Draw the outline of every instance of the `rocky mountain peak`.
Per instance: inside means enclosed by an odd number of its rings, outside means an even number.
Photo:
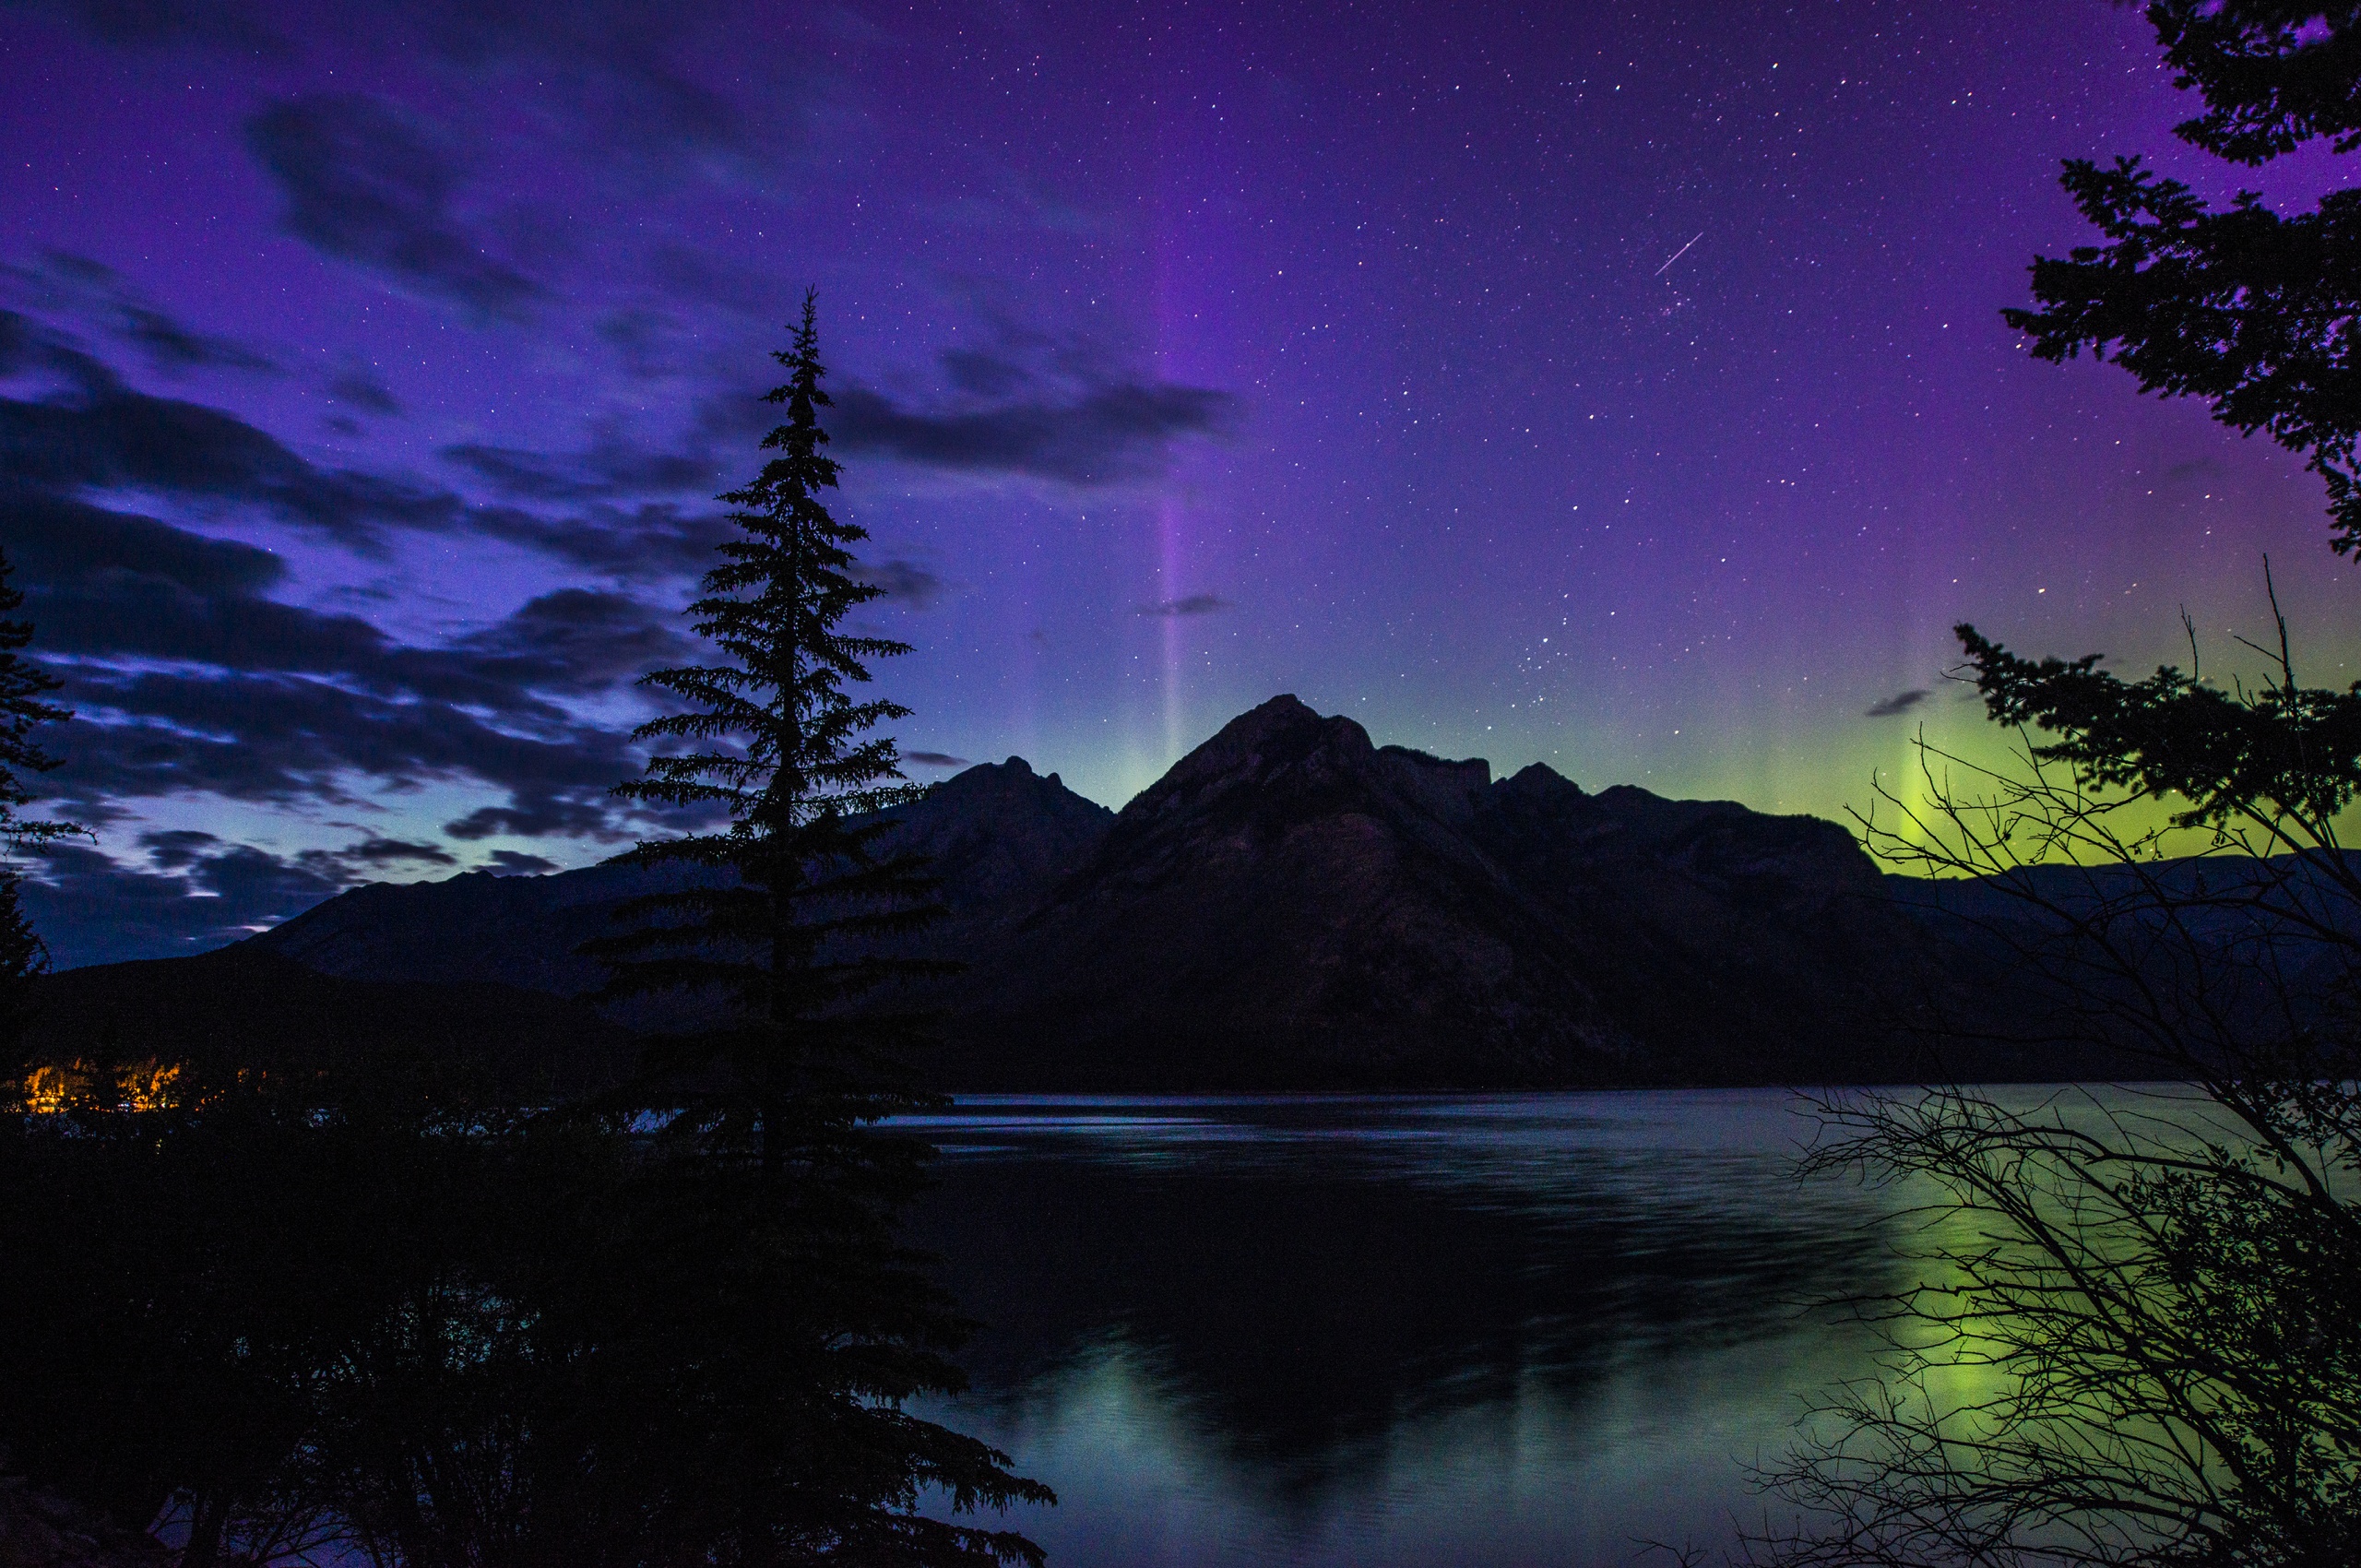
[[[1347,718],[1323,718],[1292,695],[1281,695],[1239,716],[1179,762],[1119,814],[1119,830],[1182,809],[1197,807],[1240,790],[1265,791],[1369,773],[1377,753],[1365,730]]]
[[[947,905],[956,911],[1012,900],[1070,872],[1105,833],[1115,814],[1065,789],[1057,774],[1037,776],[1024,758],[1013,756],[1001,765],[977,765],[932,788],[922,799],[886,814],[892,824],[879,847],[929,856]]]
[[[1496,782],[1490,763],[1375,744],[1360,724],[1281,695],[1234,719],[1122,810],[1112,814],[1017,757],[970,767],[889,814],[878,847],[928,856],[950,914],[907,939],[910,956],[958,958],[967,968],[910,999],[944,1018],[943,1082],[960,1087],[1433,1086],[1691,1080],[1857,1071],[1877,1036],[1861,1023],[1892,975],[1918,972],[1906,933],[1884,909],[1875,867],[1837,824],[1756,813],[1737,802],[1670,801],[1628,786],[1591,793],[1538,763]],[[350,893],[255,943],[321,971],[369,980],[492,980],[573,995],[598,983],[599,970],[575,952],[651,873],[637,867],[601,867],[539,878],[477,878]]]
[[[1495,792],[1495,798],[1541,803],[1570,802],[1587,798],[1578,784],[1565,778],[1545,764],[1536,762],[1527,766],[1510,778],[1502,780]]]
[[[1491,768],[1488,759],[1448,760],[1411,748],[1390,744],[1376,754],[1388,783],[1398,792],[1429,814],[1454,826],[1465,826],[1491,787]]]
[[[939,811],[944,807],[967,808],[995,802],[1011,802],[1042,800],[1064,793],[1059,779],[1037,775],[1024,757],[1012,755],[1001,764],[977,764],[929,788],[924,800]]]

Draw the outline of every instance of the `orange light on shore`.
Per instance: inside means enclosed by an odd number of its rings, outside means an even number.
[[[183,1064],[150,1058],[118,1067],[110,1075],[84,1062],[34,1067],[24,1081],[23,1097],[27,1110],[36,1114],[58,1114],[76,1108],[89,1107],[137,1112],[173,1109],[180,1103],[176,1087],[183,1074]],[[113,1095],[103,1092],[111,1077]]]

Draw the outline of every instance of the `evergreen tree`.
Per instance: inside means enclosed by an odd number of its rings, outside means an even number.
[[[616,788],[624,798],[723,817],[713,830],[643,843],[625,859],[646,865],[685,864],[696,885],[640,899],[625,913],[657,923],[593,947],[613,966],[610,995],[718,992],[730,1008],[727,1023],[670,1037],[660,1065],[696,1077],[713,1132],[749,1146],[772,1176],[843,1141],[847,1130],[919,1105],[892,1052],[911,1039],[906,1020],[851,1015],[847,1005],[896,972],[914,967],[854,952],[859,940],[910,928],[935,913],[919,861],[872,854],[880,812],[917,796],[902,778],[894,740],[869,731],[909,710],[885,698],[855,699],[848,688],[870,682],[868,661],[909,652],[908,644],[844,632],[843,618],[884,591],[851,575],[865,529],[832,517],[822,496],[838,481],[817,411],[828,405],[810,297],[791,348],[775,354],[790,377],[765,396],[788,415],[761,443],[774,456],[750,484],[722,495],[743,535],[719,547],[727,561],[707,573],[688,612],[729,662],[653,671],[642,683],[679,698],[683,707],[640,726],[635,739],[689,745],[650,757],[646,777]]]
[[[85,831],[78,825],[60,820],[28,820],[19,814],[33,799],[27,778],[58,766],[35,742],[30,733],[40,726],[63,722],[73,715],[47,699],[61,683],[23,654],[35,632],[30,622],[10,618],[23,604],[24,593],[10,583],[11,567],[0,552],[0,841],[11,851]],[[16,1070],[16,1050],[29,1017],[30,980],[47,968],[47,951],[22,909],[19,898],[20,873],[11,864],[0,862],[0,1066]]]
[[[678,1323],[634,1356],[695,1348],[670,1384],[694,1407],[650,1420],[681,1421],[672,1516],[719,1561],[1038,1562],[1038,1550],[1017,1535],[943,1524],[915,1513],[921,1488],[939,1487],[958,1511],[1051,1498],[1046,1489],[1009,1472],[1005,1455],[901,1409],[909,1397],[957,1389],[961,1376],[946,1358],[966,1327],[895,1237],[900,1207],[917,1190],[925,1146],[872,1123],[936,1101],[916,1089],[897,1056],[919,1037],[917,1019],[860,1006],[864,994],[893,975],[928,967],[863,951],[875,938],[911,928],[937,912],[921,861],[877,851],[881,811],[915,797],[879,724],[908,711],[889,699],[855,697],[872,660],[908,652],[905,643],[848,633],[841,623],[882,591],[853,575],[863,529],[833,517],[823,497],[838,481],[818,415],[828,404],[810,294],[789,348],[776,354],[789,379],[766,395],[787,416],[761,443],[772,456],[751,483],[724,496],[738,529],[688,610],[722,660],[657,671],[644,681],[681,705],[635,731],[661,746],[623,797],[706,814],[711,828],[640,845],[626,861],[682,868],[683,884],[626,908],[640,928],[590,946],[611,966],[611,997],[675,995],[687,1016],[719,1016],[659,1037],[638,1100],[670,1121],[646,1180],[665,1193],[664,1289],[646,1298],[645,1324]]]
[[[1987,769],[1920,741],[1922,786],[1909,798],[1884,786],[1863,823],[1871,850],[1903,872],[1980,881],[2009,902],[2006,916],[1966,922],[1990,953],[2005,955],[2041,999],[2026,1032],[2126,1057],[2132,1076],[2177,1086],[2139,1111],[2076,1121],[2056,1104],[2026,1111],[1964,1090],[1831,1101],[1832,1139],[1808,1164],[1916,1183],[1926,1199],[1901,1289],[1856,1305],[1890,1332],[1887,1377],[1835,1393],[1774,1483],[1817,1517],[1756,1553],[1789,1568],[2022,1562],[2300,1568],[2361,1562],[2361,865],[2341,839],[2361,784],[2361,691],[2304,687],[2281,619],[2267,681],[2216,686],[2174,666],[2124,681],[2088,658],[2025,659],[1965,624],[1956,628],[1992,720],[2038,736],[2011,769]],[[2331,193],[2311,212],[2284,218],[2245,193],[2222,210],[2130,160],[2068,162],[2063,184],[2107,241],[2034,264],[2035,309],[2003,312],[2053,362],[2088,349],[2131,370],[2144,391],[2204,398],[2223,423],[2269,434],[2324,476],[2339,553],[2361,549],[2361,189]],[[2206,106],[2176,133],[2206,151],[2253,166],[2325,137],[2338,154],[2361,148],[2361,6],[2283,0],[2153,0],[2145,11],[2178,77]]]
[[[2134,373],[2143,391],[2205,399],[2220,421],[2248,434],[2263,430],[2324,476],[2339,552],[2361,550],[2361,336],[2353,324],[2361,305],[2361,188],[2331,192],[2311,211],[2284,217],[2244,192],[2226,208],[2211,208],[2182,182],[2158,177],[2133,156],[2106,164],[2070,159],[2061,183],[2106,242],[2034,262],[2032,286],[2039,309],[2003,311],[2008,323],[2033,337],[2035,355],[2058,362],[2087,350]],[[2253,167],[2325,137],[2338,154],[2361,147],[2361,6],[2284,0],[2155,0],[2145,8],[2180,87],[2200,92],[2207,111],[2175,127],[2179,137],[2213,154]]]
[[[21,906],[20,895],[21,874],[13,865],[0,863],[0,1090],[22,1072],[30,1071],[30,1065],[18,1060],[22,1037],[31,1018],[30,981],[48,968],[48,951]]]
[[[2212,208],[2180,182],[2159,178],[2130,156],[2107,166],[2070,159],[2061,183],[2107,241],[2033,263],[2034,310],[2004,309],[2009,324],[2032,336],[2035,354],[2059,362],[2085,350],[2130,370],[2143,391],[2203,398],[2220,421],[2248,434],[2262,430],[2324,477],[2337,552],[2361,551],[2361,187],[2329,193],[2311,212],[2282,217],[2245,192],[2227,208]],[[2169,665],[2143,681],[2126,682],[2096,668],[2099,659],[2025,660],[1965,624],[1956,628],[1994,721],[2034,725],[2058,739],[2040,755],[2084,770],[2094,781],[2186,802],[2178,825],[2253,830],[2265,849],[2338,849],[2337,816],[2361,789],[2361,684],[2342,692],[2300,686],[2283,627],[2275,678],[2257,691],[2225,694]],[[2179,137],[2213,155],[2254,167],[2325,137],[2338,155],[2361,148],[2361,6],[2302,0],[2153,0],[2145,8],[2179,87],[2199,92],[2206,110],[2175,127]]]
[[[140,1528],[163,1511],[185,1524],[187,1568],[303,1559],[312,1548],[406,1568],[842,1563],[932,1568],[1042,1561],[1033,1542],[965,1516],[1051,1496],[984,1443],[907,1411],[910,1398],[956,1391],[961,1321],[895,1231],[925,1149],[871,1123],[923,1102],[887,1062],[914,1026],[850,1008],[891,968],[851,944],[924,916],[922,867],[872,849],[875,811],[901,798],[892,743],[868,733],[901,709],[848,695],[895,643],[842,635],[843,616],[875,595],[851,576],[859,531],[829,517],[814,312],[807,299],[764,472],[730,498],[742,529],[692,610],[725,661],[654,676],[683,707],[643,733],[689,744],[623,792],[707,811],[718,826],[635,851],[645,864],[681,863],[684,886],[645,906],[657,925],[609,944],[619,994],[683,990],[699,1026],[671,1035],[620,1104],[520,1107],[428,1057],[268,1058],[157,1111],[0,1119],[0,1442],[38,1482]],[[30,704],[48,689],[36,671],[4,665]],[[730,1006],[718,1020],[694,993],[718,991]],[[634,1112],[666,1123],[651,1141]]]

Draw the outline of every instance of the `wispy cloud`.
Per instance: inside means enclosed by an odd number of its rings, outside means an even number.
[[[130,345],[155,369],[169,374],[198,369],[229,369],[273,373],[279,368],[273,360],[241,342],[191,326],[160,308],[114,269],[86,255],[50,248],[32,265],[0,265],[0,280],[20,303],[52,316],[72,319]]]
[[[944,584],[934,573],[912,562],[896,557],[879,563],[860,564],[851,572],[855,579],[880,589],[882,600],[918,610],[929,609],[944,591]]]
[[[1915,688],[1901,692],[1876,703],[1865,710],[1864,718],[1886,718],[1898,716],[1910,712],[1927,700],[1932,695],[1927,690]]]
[[[1213,613],[1231,607],[1228,601],[1211,593],[1197,593],[1142,606],[1134,612],[1143,616],[1175,618],[1199,616]]]
[[[489,254],[449,211],[459,173],[457,161],[421,121],[380,100],[353,94],[316,93],[279,101],[251,118],[246,128],[248,148],[282,189],[286,230],[324,254],[361,265],[429,295],[460,303],[482,319],[521,317],[546,292],[539,282]]]
[[[1237,423],[1240,401],[1229,393],[1163,381],[1104,384],[1063,398],[1035,398],[932,412],[906,408],[876,391],[856,387],[838,396],[835,435],[847,452],[873,451],[928,467],[964,471],[996,471],[1048,478],[1080,486],[1102,485],[1163,471],[1177,439],[1225,434]],[[976,369],[962,373],[976,386]]]
[[[326,389],[331,397],[343,403],[368,413],[387,417],[397,416],[401,411],[401,405],[393,393],[375,376],[357,366],[349,366],[327,380]]]

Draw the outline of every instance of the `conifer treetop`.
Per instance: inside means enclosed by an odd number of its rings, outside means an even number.
[[[753,481],[722,496],[737,529],[687,610],[717,657],[711,662],[653,671],[641,681],[678,705],[634,731],[653,751],[642,778],[616,786],[616,794],[643,804],[697,810],[710,826],[677,837],[643,841],[623,859],[643,864],[682,862],[715,873],[627,901],[617,916],[638,926],[584,947],[610,965],[609,996],[714,992],[733,1002],[733,1023],[680,1035],[669,1051],[681,1061],[730,1061],[755,1102],[766,1156],[789,1101],[808,1098],[822,1061],[847,1063],[830,1093],[889,1113],[901,1100],[895,1072],[877,1065],[886,1038],[908,1036],[915,1025],[849,1013],[852,998],[928,965],[874,951],[878,940],[916,929],[937,911],[920,856],[877,851],[886,810],[923,792],[902,778],[895,742],[873,729],[910,711],[889,699],[855,697],[874,659],[909,652],[907,643],[845,632],[843,620],[883,590],[860,579],[853,552],[867,531],[833,516],[825,498],[839,476],[818,416],[827,407],[812,293],[787,349],[775,354],[789,378],[765,396],[787,416],[760,444],[767,457]]]
[[[868,734],[879,722],[907,717],[910,710],[888,699],[855,700],[848,689],[870,682],[869,662],[911,651],[908,643],[840,632],[843,618],[884,591],[854,576],[852,547],[867,540],[866,529],[833,516],[823,497],[839,480],[817,411],[830,406],[818,350],[814,292],[807,292],[790,346],[774,353],[789,376],[765,396],[787,415],[760,443],[772,455],[751,483],[721,495],[742,534],[718,547],[725,560],[706,573],[689,609],[697,634],[711,639],[727,661],[654,671],[641,683],[673,695],[688,706],[639,726],[635,739],[690,742],[684,750],[651,756],[646,777],[618,787],[617,794],[652,804],[724,809],[730,824],[722,831],[641,845],[639,857],[750,865],[771,857],[765,846],[821,818],[868,814],[912,798],[891,737]]]
[[[42,750],[31,736],[34,730],[71,719],[73,712],[48,700],[62,683],[22,652],[31,642],[35,629],[30,621],[13,617],[24,603],[24,593],[10,581],[12,567],[0,553],[0,840],[15,848],[87,833],[79,824],[63,821],[27,821],[18,813],[35,799],[26,776],[48,772],[61,762]]]

